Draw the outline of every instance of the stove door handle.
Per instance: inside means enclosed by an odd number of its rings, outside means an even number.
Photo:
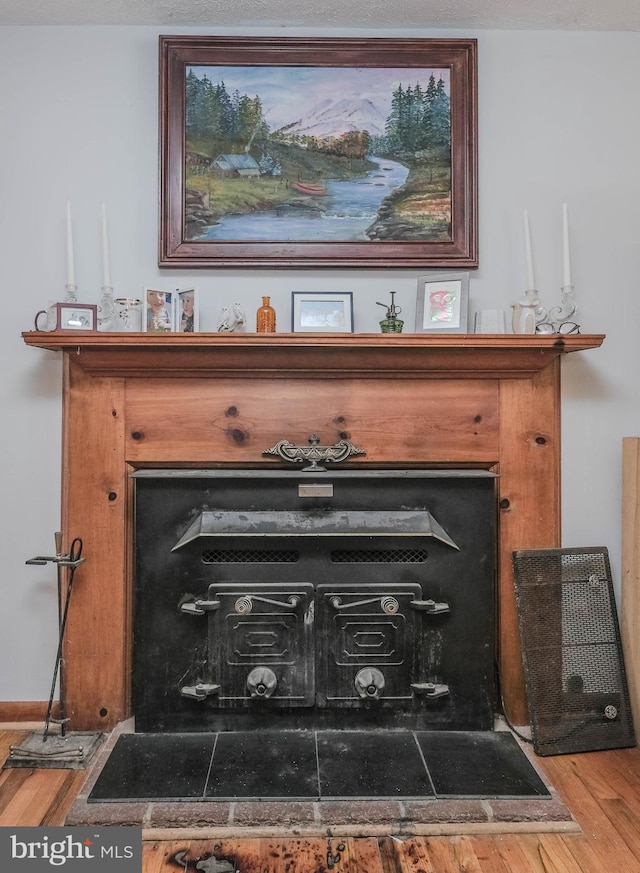
[[[422,611],[432,615],[437,614],[442,614],[450,612],[450,607],[448,603],[444,602],[437,602],[432,599],[426,600],[413,600],[410,602],[410,606],[417,611]]]
[[[193,686],[184,686],[180,688],[180,694],[185,697],[199,701],[205,700],[208,696],[217,695],[220,690],[220,685],[212,684],[199,683]]]
[[[212,600],[196,600],[183,603],[180,606],[180,612],[190,615],[203,615],[207,612],[217,610],[220,606],[220,601]]]
[[[449,685],[437,683],[428,682],[424,683],[412,683],[411,687],[414,693],[431,699],[435,699],[449,695],[450,691]]]

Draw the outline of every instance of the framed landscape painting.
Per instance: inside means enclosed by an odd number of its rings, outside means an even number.
[[[160,189],[159,266],[229,267],[469,267],[477,266],[477,73],[476,40],[468,39],[261,38],[160,36]]]

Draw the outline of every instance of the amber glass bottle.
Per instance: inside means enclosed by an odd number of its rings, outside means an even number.
[[[257,318],[256,331],[260,333],[271,333],[276,331],[276,314],[274,309],[270,304],[270,296],[262,296],[262,304],[257,311]]]

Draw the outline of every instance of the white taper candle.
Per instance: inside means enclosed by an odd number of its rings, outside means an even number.
[[[74,254],[71,215],[71,210],[70,201],[67,199],[67,285],[76,286],[75,275]]]
[[[103,287],[111,287],[110,266],[109,250],[107,226],[106,204],[103,201],[102,206],[102,251],[103,273]]]
[[[563,205],[563,287],[571,287],[571,264],[569,238],[568,215],[568,211],[566,201]]]
[[[532,249],[531,243],[529,219],[527,210],[525,208],[524,215],[524,224],[525,246],[527,285],[527,290],[535,289],[535,283],[533,266]]]

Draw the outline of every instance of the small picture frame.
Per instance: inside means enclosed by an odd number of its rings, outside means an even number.
[[[199,303],[197,293],[195,288],[188,288],[184,289],[176,289],[174,296],[174,331],[182,333],[190,333],[199,331]]]
[[[151,333],[165,333],[172,332],[174,328],[174,293],[153,286],[147,286],[144,290],[144,313],[142,321],[142,330]]]
[[[354,328],[353,307],[353,292],[297,292],[293,291],[292,296],[292,332],[345,333],[353,333]]]
[[[55,330],[60,331],[97,331],[97,305],[64,302],[55,304],[56,316],[56,325]]]
[[[469,282],[469,272],[435,274],[418,277],[418,287],[416,311],[416,332],[467,333]]]

